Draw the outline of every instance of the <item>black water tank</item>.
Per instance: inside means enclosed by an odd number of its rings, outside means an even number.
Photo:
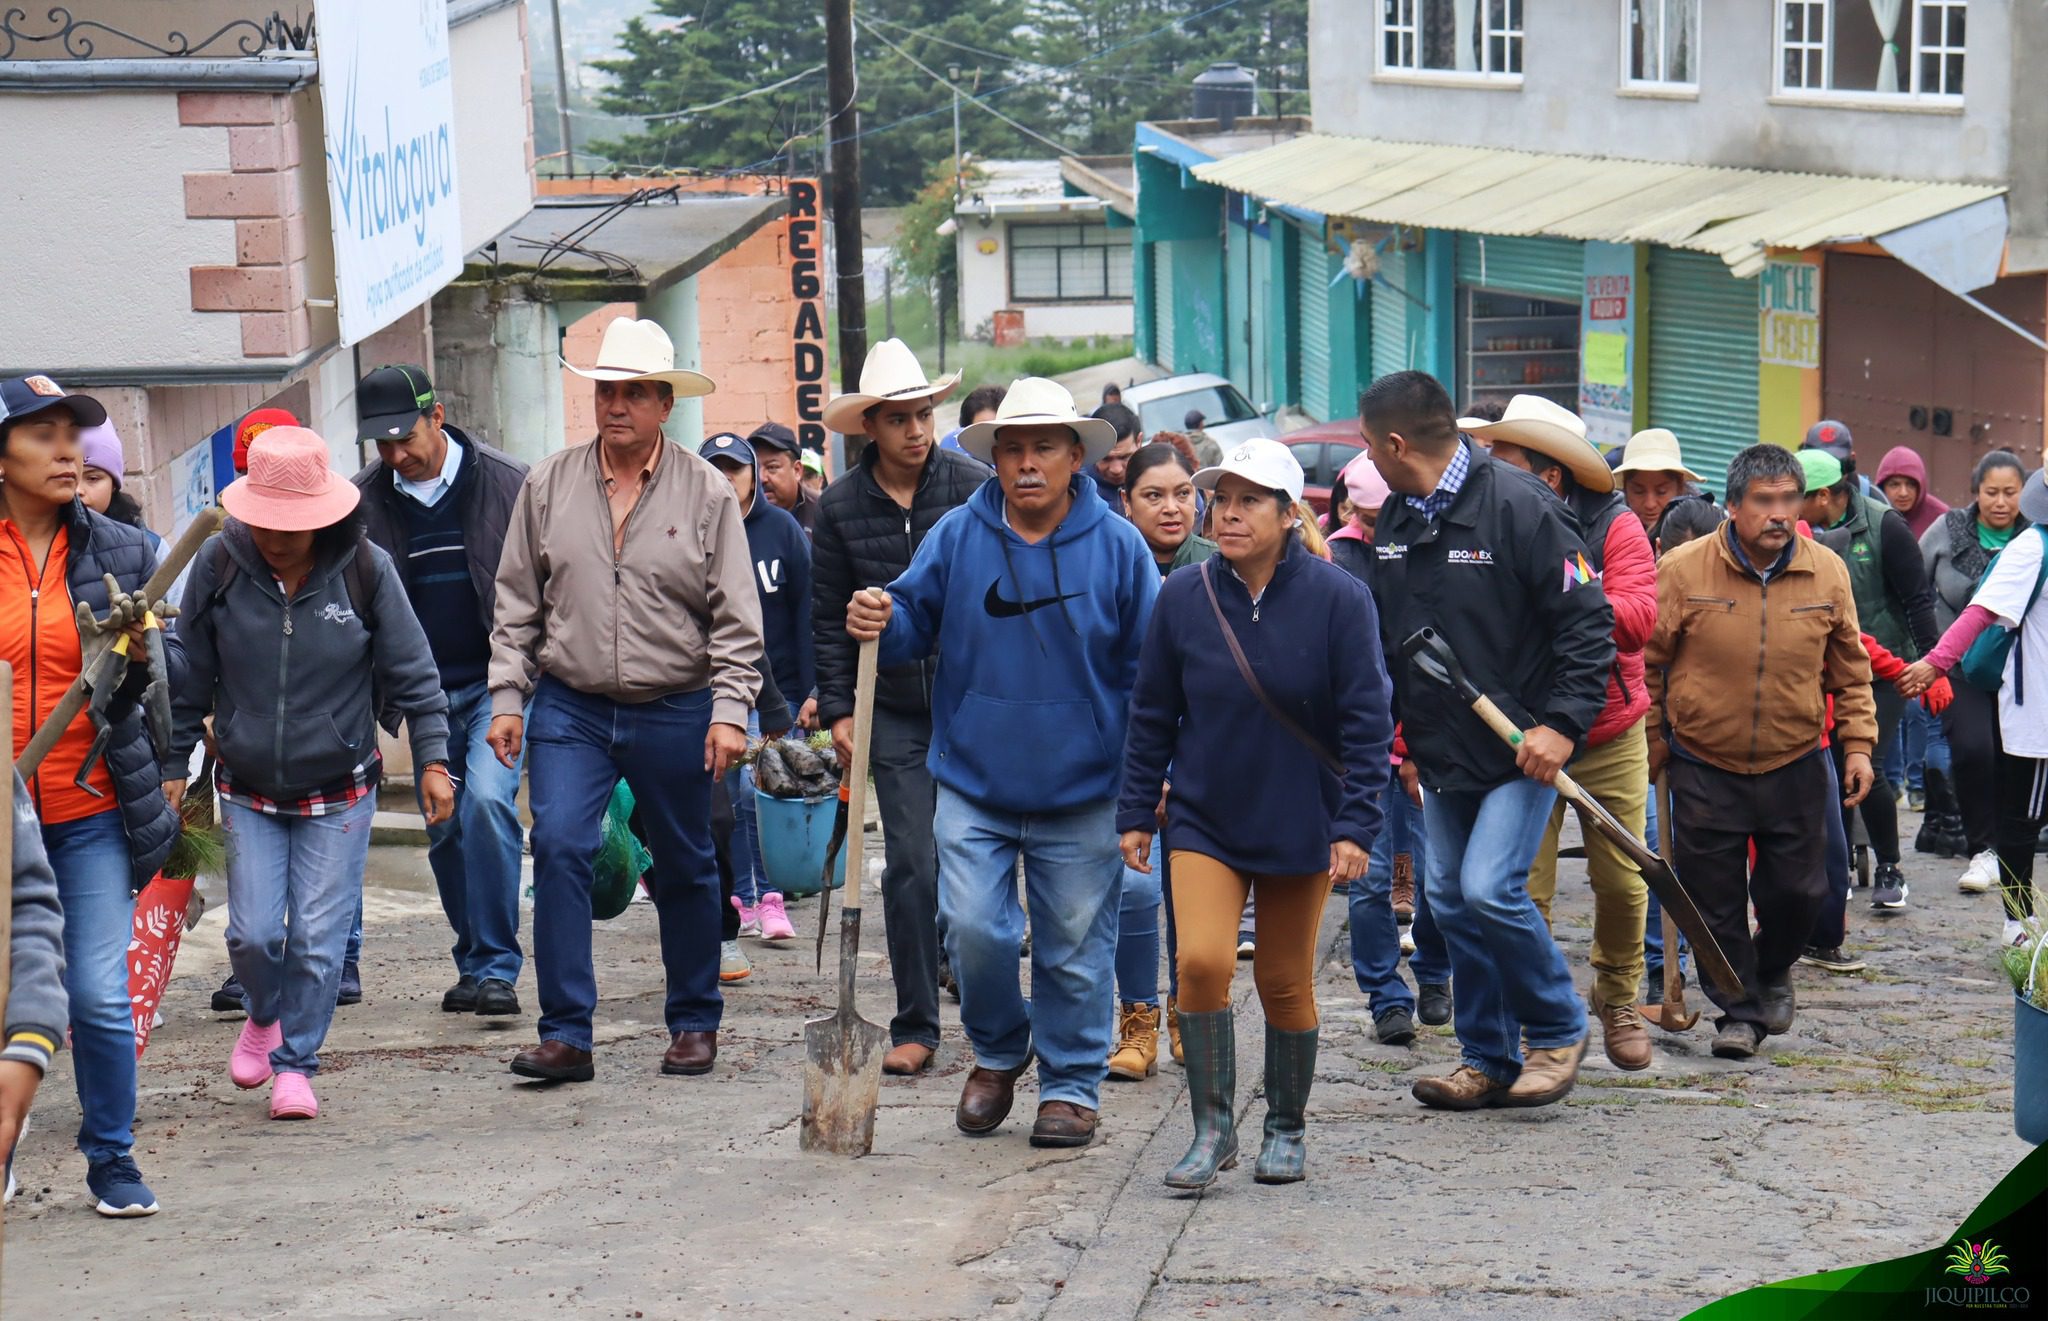
[[[1214,63],[1194,80],[1193,119],[1215,119],[1224,131],[1232,130],[1238,117],[1255,113],[1255,73],[1233,62]]]

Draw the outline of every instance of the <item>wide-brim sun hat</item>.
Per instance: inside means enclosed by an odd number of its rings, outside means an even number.
[[[1285,492],[1291,505],[1300,501],[1305,485],[1305,471],[1288,446],[1272,439],[1254,438],[1240,443],[1225,453],[1220,464],[1199,469],[1191,480],[1197,489],[1214,491],[1224,476],[1235,475],[1258,487]]]
[[[2022,486],[2019,501],[2020,512],[2030,523],[2048,525],[2048,466],[2028,476]]]
[[[936,403],[948,396],[961,380],[962,372],[942,376],[936,381],[928,380],[913,351],[900,339],[885,339],[871,348],[863,364],[858,391],[838,395],[826,404],[821,419],[830,430],[843,434],[858,434],[863,430],[862,419],[867,410],[881,403],[926,400]]]
[[[281,425],[267,430],[249,448],[249,472],[222,490],[220,500],[227,513],[250,527],[283,532],[315,531],[341,521],[355,510],[360,499],[360,489],[331,467],[326,441],[308,428]]]
[[[1032,426],[1057,425],[1070,429],[1084,448],[1085,461],[1092,464],[1107,455],[1117,442],[1116,428],[1108,420],[1079,416],[1070,392],[1056,381],[1038,377],[1024,377],[1012,382],[993,420],[973,424],[960,431],[956,441],[962,450],[983,461],[993,463],[993,446],[1004,429]]]
[[[1698,483],[1703,479],[1685,466],[1678,439],[1674,433],[1665,428],[1651,428],[1637,432],[1627,443],[1620,462],[1613,470],[1618,474],[1638,471],[1649,472],[1663,471],[1676,473],[1688,481]]]
[[[1510,399],[1499,422],[1475,418],[1459,418],[1457,429],[1477,439],[1506,442],[1543,455],[1564,465],[1580,485],[1595,493],[1611,493],[1615,488],[1614,471],[1587,438],[1584,421],[1576,414],[1544,396],[1518,393]]]
[[[700,397],[713,393],[717,387],[710,377],[698,372],[674,367],[674,346],[668,333],[656,321],[618,316],[606,327],[594,365],[588,369],[576,367],[563,358],[563,365],[578,376],[595,381],[657,381],[669,384],[678,398]]]

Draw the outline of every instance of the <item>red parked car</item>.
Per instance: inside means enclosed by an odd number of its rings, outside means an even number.
[[[1341,469],[1365,448],[1357,418],[1315,424],[1280,437],[1303,468],[1305,480],[1304,498],[1320,517],[1327,513],[1331,487]]]

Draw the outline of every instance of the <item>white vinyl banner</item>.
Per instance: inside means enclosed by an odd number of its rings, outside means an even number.
[[[424,302],[461,272],[464,257],[459,216],[447,0],[349,0],[321,7],[318,45],[329,198],[332,216],[341,343],[355,344]]]

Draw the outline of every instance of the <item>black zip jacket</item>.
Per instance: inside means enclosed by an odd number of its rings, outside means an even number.
[[[525,464],[474,439],[451,424],[443,428],[465,450],[455,486],[446,497],[460,500],[464,546],[470,577],[481,607],[481,624],[486,637],[492,629],[495,598],[495,579],[514,505],[528,470]],[[400,500],[411,499],[396,488],[391,469],[380,459],[374,459],[351,479],[363,494],[360,506],[366,536],[390,555],[400,581],[410,596],[408,530]]]
[[[1374,593],[1382,611],[1382,637],[1405,741],[1425,785],[1436,791],[1486,791],[1518,776],[1514,750],[1489,730],[1454,691],[1415,674],[1401,655],[1402,641],[1427,625],[1445,638],[1471,680],[1522,729],[1542,724],[1581,744],[1603,708],[1613,656],[1613,614],[1595,574],[1575,572],[1585,547],[1570,511],[1533,475],[1496,462],[1475,447],[1469,472],[1455,500],[1433,524],[1398,494],[1386,504],[1375,531]]]
[[[966,502],[992,473],[986,465],[962,452],[932,448],[908,511],[882,490],[872,471],[877,457],[871,444],[855,467],[832,483],[819,500],[812,542],[812,617],[819,721],[824,727],[853,713],[858,647],[845,632],[846,608],[855,589],[885,586],[907,570],[915,551],[939,520]],[[928,716],[935,655],[919,662],[880,670],[877,704],[897,714]]]

